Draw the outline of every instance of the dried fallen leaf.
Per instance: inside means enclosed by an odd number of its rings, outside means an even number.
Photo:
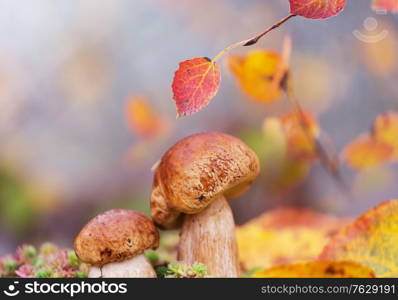
[[[348,165],[352,168],[359,170],[375,167],[390,160],[393,156],[394,150],[392,146],[384,142],[380,141],[369,135],[366,134],[361,136],[346,146],[343,152],[343,158]]]
[[[372,0],[372,6],[373,10],[378,11],[382,10],[386,10],[392,12],[398,12],[398,0]]]
[[[237,226],[237,236],[240,259],[244,268],[249,269],[260,267],[264,269],[283,264],[311,261],[318,257],[325,245],[328,243],[330,236],[347,223],[346,219],[339,219],[309,210],[305,209],[287,208],[281,208],[265,213],[242,226]]]
[[[374,272],[369,268],[358,263],[347,261],[315,261],[317,262],[302,263],[279,266],[264,270],[254,273],[252,277],[257,278],[374,278],[375,276]]]
[[[346,260],[358,262],[373,269],[377,277],[398,277],[398,204],[398,200],[392,200],[380,204],[364,214],[354,222],[341,230],[333,237],[325,248],[320,256],[320,260]]]
[[[177,112],[179,117],[193,114],[206,107],[216,94],[219,88],[221,80],[221,73],[217,64],[210,59],[205,57],[200,57],[184,61],[179,64],[179,68],[175,73],[172,85],[173,94],[173,98],[176,104]]]
[[[398,158],[398,113],[392,111],[388,112],[378,116],[375,121],[373,125],[373,134],[374,138],[381,142],[385,143],[389,145],[393,148],[393,154],[394,158]]]
[[[290,4],[291,12],[293,14],[299,15],[306,18],[315,19],[323,19],[331,17],[336,15],[341,12],[344,8],[346,3],[345,0],[289,0]]]

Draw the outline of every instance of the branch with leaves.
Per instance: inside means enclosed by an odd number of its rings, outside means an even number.
[[[206,57],[200,57],[187,60],[180,63],[179,68],[176,72],[172,83],[173,97],[176,105],[178,117],[187,115],[191,115],[199,111],[209,104],[216,94],[219,88],[221,81],[221,72],[217,62],[233,49],[243,46],[251,46],[255,44],[262,38],[294,17],[299,16],[311,19],[325,19],[336,15],[344,9],[346,3],[345,0],[289,0],[290,6],[290,14],[262,32],[248,39],[233,44],[220,51],[213,60]]]

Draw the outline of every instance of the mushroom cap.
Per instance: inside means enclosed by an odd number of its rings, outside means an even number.
[[[149,218],[142,214],[132,210],[114,209],[106,212],[95,217],[86,224],[75,239],[74,248],[77,255],[84,262],[99,266],[112,262],[123,261],[140,254],[148,248],[156,249],[159,244],[159,233],[153,222]]]
[[[178,142],[165,153],[158,165],[155,173],[151,200],[152,218],[158,226],[168,229],[178,227],[181,213],[190,214],[199,213],[204,209],[217,197],[223,195],[230,200],[235,198],[242,194],[248,189],[259,173],[260,169],[258,157],[247,145],[237,138],[223,133],[207,132],[190,136]]]

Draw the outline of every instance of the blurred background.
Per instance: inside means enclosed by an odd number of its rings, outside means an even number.
[[[0,8],[0,255],[10,252],[20,243],[56,242],[63,246],[71,247],[73,238],[89,218],[109,208],[133,208],[148,214],[153,172],[151,168],[166,150],[181,138],[202,131],[221,131],[240,137],[256,150],[262,160],[262,174],[249,192],[231,203],[239,225],[271,208],[286,205],[302,206],[340,216],[357,215],[383,200],[398,196],[397,167],[390,164],[362,172],[353,171],[343,165],[342,176],[354,195],[351,199],[345,195],[319,163],[314,163],[309,170],[287,170],[288,176],[298,173],[299,179],[281,189],[272,188],[270,183],[274,170],[267,167],[273,153],[262,132],[262,123],[265,117],[282,115],[292,109],[287,100],[283,98],[268,104],[253,101],[242,92],[228,68],[223,64],[223,80],[219,93],[207,108],[193,116],[177,119],[171,91],[171,82],[179,61],[200,56],[213,57],[227,45],[250,37],[288,14],[288,0],[156,0],[72,1],[42,0],[20,2],[1,0]],[[378,114],[398,108],[397,62],[398,48],[398,16],[371,11],[369,0],[350,1],[342,14],[325,22],[295,18],[259,42],[254,48],[281,51],[283,37],[290,34],[293,44],[291,66],[297,96],[305,108],[317,116],[323,130],[339,152],[362,132],[367,131]],[[157,130],[149,133],[134,126],[131,115],[141,110],[155,115]],[[140,98],[142,106],[131,107],[130,100]],[[247,54],[250,48],[235,49],[234,54]],[[368,42],[367,38],[375,38],[377,42]]]

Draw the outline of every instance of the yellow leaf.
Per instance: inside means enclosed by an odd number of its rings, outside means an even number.
[[[258,278],[374,278],[375,276],[373,271],[369,268],[358,263],[347,261],[318,261],[314,262],[284,265],[257,272],[251,277]]]
[[[355,169],[361,170],[375,167],[381,164],[386,162],[392,158],[394,148],[386,143],[378,140],[368,135],[362,135],[347,146],[345,148],[343,152],[343,157],[346,163],[351,167]]]
[[[276,85],[274,81],[280,69],[280,65],[284,63],[283,57],[276,52],[263,50],[256,50],[251,52],[247,56],[231,55],[228,58],[228,64],[230,69],[235,76],[242,90],[251,98],[260,102],[271,102],[281,97],[282,91],[280,86],[284,76],[277,76],[279,81]]]
[[[398,199],[382,203],[364,214],[354,222],[339,231],[330,241],[323,251],[320,257],[321,260],[346,260],[358,262],[371,268],[375,273],[377,277],[398,277]]]
[[[241,263],[248,270],[258,267],[265,268],[283,264],[310,261],[318,257],[322,250],[329,240],[330,236],[347,223],[345,219],[339,219],[309,210],[292,208],[281,208],[265,213],[246,224],[242,226],[237,226],[237,238]]]

